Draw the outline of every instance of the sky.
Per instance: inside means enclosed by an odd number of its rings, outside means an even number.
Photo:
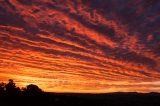
[[[90,93],[122,92],[160,92],[160,0],[0,0],[0,82],[6,82],[8,79],[12,79],[16,82],[17,86],[23,87],[29,84],[36,84],[45,91],[54,92],[67,92]]]

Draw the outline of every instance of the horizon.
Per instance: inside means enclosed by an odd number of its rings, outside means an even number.
[[[132,93],[136,94],[134,93],[139,94],[150,94],[155,93],[160,94],[160,92],[139,92],[133,91],[135,92],[131,91],[133,92],[124,92],[126,91],[122,92],[121,91],[111,92],[71,92],[67,91],[63,92],[62,91],[56,92],[58,91],[51,92],[53,91],[49,92],[51,91],[46,91],[40,88],[38,88],[40,87],[34,84],[30,84],[25,86],[20,87],[19,85],[18,87],[16,82],[14,82],[14,80],[10,79],[7,81],[5,82],[0,82],[0,88],[1,86],[3,90],[4,89],[5,92],[6,90],[6,88],[5,88],[7,84],[9,84],[10,81],[8,81],[11,80],[13,81],[13,85],[14,85],[16,86],[14,87],[19,89],[19,93],[20,92],[26,91],[23,89],[27,89],[27,86],[31,85],[39,87],[37,88],[40,89],[42,92],[47,93],[62,94],[68,94],[66,95],[71,94],[75,94],[90,95],[98,95],[113,94],[120,94],[118,93],[125,94],[134,94]],[[0,91],[1,93],[3,92],[1,91]],[[14,89],[13,87],[12,89]],[[33,91],[32,93],[34,93]]]

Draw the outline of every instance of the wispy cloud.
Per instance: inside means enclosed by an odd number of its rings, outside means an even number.
[[[77,92],[104,92],[127,91],[138,91],[142,92],[159,91],[159,83],[153,84],[152,83],[160,80],[159,66],[160,60],[160,55],[159,51],[160,41],[158,37],[160,24],[159,23],[159,8],[160,2],[156,1],[140,0],[136,1],[132,0],[123,2],[118,0],[113,1],[109,0],[61,0],[29,0],[31,1],[23,0],[5,0],[0,2],[0,80],[5,81],[10,78],[15,79],[21,87],[30,83],[34,83],[41,86],[43,88],[48,91],[56,91],[58,92],[63,91],[74,92],[74,89],[80,90]]]

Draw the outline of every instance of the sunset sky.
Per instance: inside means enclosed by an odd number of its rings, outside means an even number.
[[[13,79],[16,82],[17,86],[23,87],[29,84],[36,84],[45,91],[54,92],[76,92],[95,93],[118,92],[160,92],[160,0],[0,0],[0,82],[5,82],[9,79]]]

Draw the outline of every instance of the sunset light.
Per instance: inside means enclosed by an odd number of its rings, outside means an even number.
[[[0,0],[0,82],[6,82],[10,79],[13,79],[19,87],[23,87],[29,84],[36,84],[45,91],[50,92],[93,93],[124,92],[160,92],[160,14],[160,2],[157,0],[83,0]]]

